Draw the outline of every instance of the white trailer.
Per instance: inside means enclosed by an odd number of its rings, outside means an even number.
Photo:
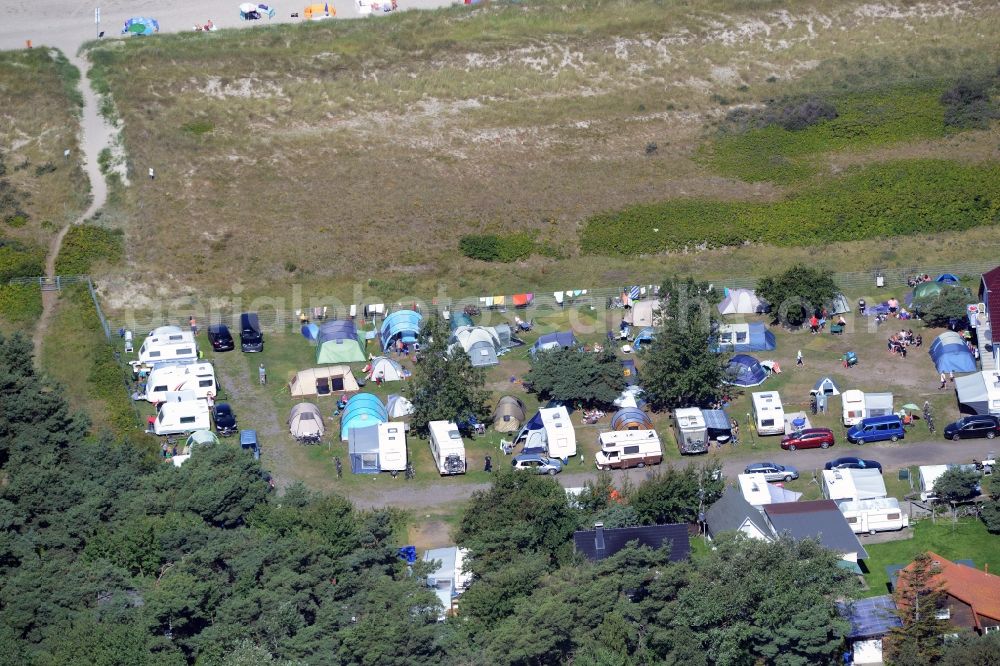
[[[430,433],[429,444],[432,455],[440,475],[449,475],[462,474],[467,471],[467,464],[464,444],[457,425],[448,421],[433,421],[427,424]]]
[[[822,486],[824,497],[836,501],[857,501],[883,498],[887,496],[887,491],[882,474],[878,469],[840,469],[836,470],[822,470]]]
[[[752,394],[752,407],[755,424],[758,435],[783,435],[785,431],[784,412],[779,393],[775,391],[757,392]]]
[[[154,404],[165,401],[168,392],[173,392],[190,390],[194,392],[196,398],[203,398],[214,397],[217,393],[217,384],[213,366],[209,363],[192,363],[194,364],[162,365],[155,366],[147,378],[145,400]]]
[[[843,392],[841,395],[842,401],[842,416],[843,424],[848,427],[858,424],[865,416],[865,395],[861,390],[852,389]]]
[[[838,503],[838,507],[855,534],[865,533],[874,534],[880,531],[896,531],[907,527],[909,523],[908,516],[903,513],[896,498],[886,497],[866,500],[845,500]]]
[[[152,430],[155,435],[166,435],[188,433],[199,430],[211,430],[210,411],[206,400],[195,398],[191,390],[168,394],[166,401],[161,404],[159,411],[153,422]]]
[[[153,364],[164,361],[197,360],[197,345],[192,332],[183,330],[175,326],[164,326],[156,329],[149,334],[139,349],[138,362],[142,364]]]
[[[547,452],[550,457],[566,460],[577,455],[576,434],[565,405],[553,408],[543,408],[539,410],[546,435]]]

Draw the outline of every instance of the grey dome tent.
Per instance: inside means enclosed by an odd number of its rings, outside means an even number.
[[[299,403],[292,407],[288,421],[289,431],[294,438],[323,436],[325,432],[325,427],[321,413],[318,407],[311,403]]]
[[[500,346],[499,339],[493,329],[482,327],[460,327],[453,332],[450,350],[460,346],[469,356],[474,367],[485,367],[499,364],[498,353]]]
[[[824,376],[817,380],[810,392],[811,395],[838,395],[842,392],[839,387],[832,378],[828,376]]]
[[[628,430],[645,430],[652,429],[652,423],[648,415],[640,409],[629,407],[620,409],[612,416],[611,426],[614,431]]]
[[[498,432],[513,432],[519,429],[526,417],[525,406],[521,400],[513,396],[505,396],[500,399],[492,416],[494,429]]]

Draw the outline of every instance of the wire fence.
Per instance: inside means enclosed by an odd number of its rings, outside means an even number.
[[[162,325],[187,326],[192,315],[200,325],[222,323],[237,327],[241,311],[257,311],[261,327],[266,332],[287,331],[297,326],[303,318],[314,320],[314,310],[325,311],[324,319],[343,319],[353,316],[368,321],[374,321],[395,310],[416,309],[423,312],[438,311],[460,312],[467,306],[481,308],[486,314],[515,308],[513,296],[486,296],[472,295],[455,298],[440,297],[427,299],[408,298],[389,303],[377,295],[363,296],[358,303],[346,303],[323,298],[324,305],[316,306],[310,301],[288,307],[275,306],[284,303],[284,299],[266,299],[270,305],[246,308],[212,305],[196,297],[170,303],[173,311],[155,313],[139,311],[114,312],[110,318],[105,315],[90,277],[85,275],[53,277],[58,286],[86,282],[106,336],[111,340],[115,333],[127,330],[142,334]],[[996,261],[978,261],[947,265],[886,268],[873,267],[867,270],[833,273],[833,279],[848,298],[877,296],[879,291],[901,297],[900,289],[908,289],[908,281],[917,276],[929,275],[931,280],[944,273],[977,280],[981,274],[996,266]],[[635,283],[617,286],[575,289],[540,293],[536,291],[524,314],[524,318],[567,309],[609,310],[618,307],[623,294],[639,292],[640,298],[655,292],[656,285]],[[714,282],[716,288],[755,288],[758,278],[745,276],[732,276]],[[52,284],[45,278],[15,278],[11,284]]]

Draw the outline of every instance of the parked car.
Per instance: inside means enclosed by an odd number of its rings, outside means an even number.
[[[242,430],[240,433],[240,444],[242,449],[251,451],[256,460],[260,460],[260,448],[256,430]]]
[[[535,454],[522,454],[513,458],[512,463],[513,470],[533,470],[538,474],[543,474],[554,475],[558,473],[562,470],[562,463],[557,459]]]
[[[856,444],[863,444],[887,440],[895,442],[905,437],[905,431],[900,417],[896,415],[885,415],[865,418],[849,429],[846,435],[848,442]]]
[[[1000,418],[992,415],[976,415],[964,417],[946,426],[944,432],[945,438],[955,440],[985,437],[992,440],[1000,431]]]
[[[862,459],[857,457],[841,457],[825,463],[824,470],[847,469],[878,469],[881,474],[882,467],[879,461]]]
[[[243,352],[262,352],[264,347],[264,335],[262,331],[257,313],[242,313],[240,319],[240,330],[241,348]]]
[[[219,352],[230,351],[235,348],[234,340],[228,328],[225,324],[211,324],[207,330],[207,336],[214,351]]]
[[[756,463],[752,463],[745,468],[745,474],[759,474],[763,476],[766,481],[790,481],[798,478],[799,474],[798,470],[791,466],[778,464],[771,462],[760,462]]]
[[[213,417],[218,434],[222,436],[230,436],[234,434],[238,431],[237,422],[235,415],[231,407],[228,403],[216,403],[213,409]]]
[[[798,449],[815,448],[821,448],[825,449],[835,444],[833,431],[826,428],[810,428],[785,436],[781,442],[781,448],[786,450],[793,451]]]

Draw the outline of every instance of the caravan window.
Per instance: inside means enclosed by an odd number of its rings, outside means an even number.
[[[185,417],[181,417],[180,419],[180,423],[183,424],[190,424],[195,423],[196,419],[196,417],[192,416],[189,416]]]
[[[183,335],[179,334],[172,334],[167,337],[171,341],[179,341],[183,340]]]
[[[902,514],[898,513],[891,513],[886,515],[886,519],[889,520],[899,520]]]
[[[199,387],[205,388],[209,388],[214,386],[214,382],[211,378],[206,380],[200,380],[199,383]]]
[[[162,352],[158,351],[151,351],[150,350],[149,355],[151,358],[156,357],[160,357]]]
[[[153,387],[153,391],[154,393],[161,392],[166,392],[169,388],[165,385],[160,385],[162,386],[157,386]]]
[[[185,355],[192,355],[193,353],[192,349],[190,348],[180,348],[176,350],[176,355],[180,356]]]
[[[158,414],[157,419],[157,421],[162,424],[164,415],[162,411]]]
[[[846,522],[849,524],[856,524],[858,520],[857,517],[846,517]]]
[[[633,446],[627,446],[623,448],[623,454],[638,454],[640,450],[638,444]]]
[[[762,419],[761,422],[761,426],[764,427],[772,427],[775,425],[775,421],[772,417],[771,419]]]

